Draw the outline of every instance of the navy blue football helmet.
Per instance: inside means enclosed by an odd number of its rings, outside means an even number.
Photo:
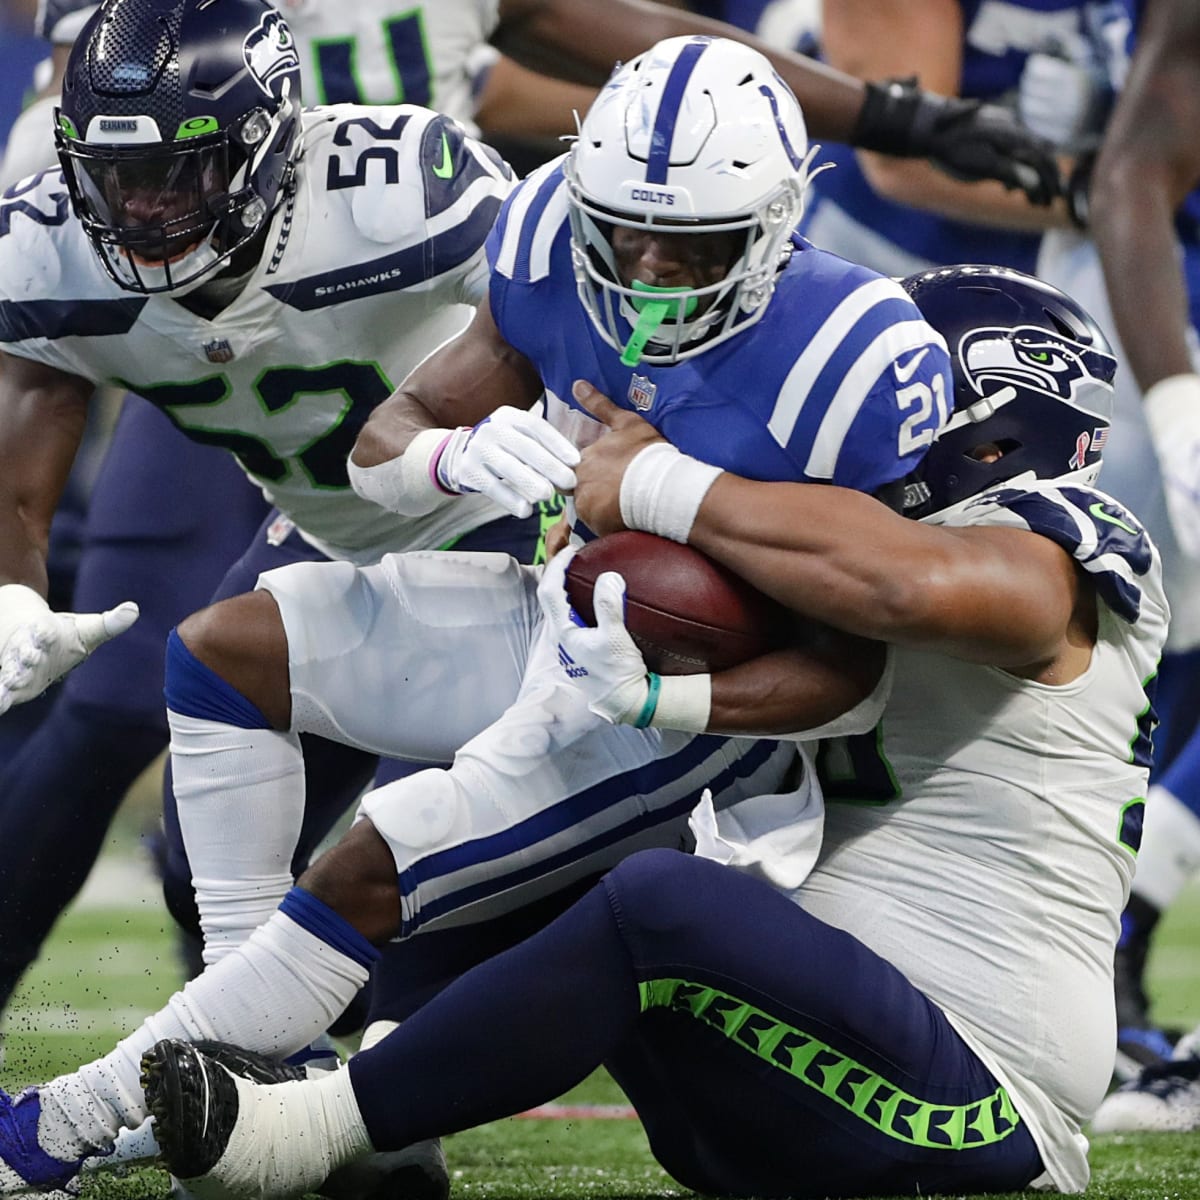
[[[107,0],[85,25],[70,55],[57,116],[56,141],[73,207],[110,276],[123,288],[142,293],[179,292],[202,281],[259,232],[289,192],[300,147],[301,90],[298,54],[286,21],[266,0]]]
[[[1095,321],[1062,291],[1010,267],[964,265],[924,271],[900,281],[927,321],[945,340],[951,357],[954,392],[948,418],[919,467],[905,481],[903,513],[919,519],[944,511],[996,485],[1020,477],[1090,484],[1096,480],[1111,419],[1116,360],[1109,342]],[[980,446],[995,445],[1001,456],[977,457]]]

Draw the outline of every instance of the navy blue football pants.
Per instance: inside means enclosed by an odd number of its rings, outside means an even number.
[[[754,1196],[846,1196],[1019,1190],[1043,1171],[1038,1150],[1007,1094],[931,1002],[893,967],[848,934],[813,918],[770,887],[726,867],[666,849],[632,855],[547,927],[453,982],[376,1047],[349,1060],[350,1077],[372,1141],[378,1149],[397,1148],[520,1112],[561,1095],[603,1063],[638,1110],[655,1156],[680,1183],[702,1193]]]

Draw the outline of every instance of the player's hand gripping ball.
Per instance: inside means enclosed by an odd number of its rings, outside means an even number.
[[[648,669],[664,676],[721,671],[744,663],[784,644],[787,610],[738,576],[690,546],[643,532],[622,531],[595,539],[577,551],[566,571],[565,587],[570,604],[585,622],[594,626],[593,591],[597,577],[613,570],[625,579],[625,624]]]

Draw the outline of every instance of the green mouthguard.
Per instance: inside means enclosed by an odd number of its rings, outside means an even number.
[[[631,285],[633,290],[644,295],[629,297],[631,305],[639,312],[638,322],[620,357],[621,364],[630,367],[637,365],[645,346],[665,320],[687,320],[694,314],[698,301],[694,295],[672,299],[667,298],[690,290],[685,288],[655,286],[635,280]]]

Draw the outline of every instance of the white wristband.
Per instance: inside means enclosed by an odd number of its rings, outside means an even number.
[[[653,533],[681,543],[686,543],[700,505],[721,470],[682,453],[669,443],[655,442],[646,447],[635,456],[626,469],[621,482],[619,499],[622,520],[629,529]]]
[[[711,710],[711,674],[697,674],[660,677],[661,681],[657,705],[649,723],[650,727],[671,729],[702,734],[707,731]]]
[[[348,465],[349,480],[355,493],[391,512],[415,518],[431,512],[447,499],[448,493],[438,485],[435,473],[436,460],[452,430],[437,428],[423,431],[414,437],[404,452],[398,457],[370,467],[362,467],[349,460]]]

